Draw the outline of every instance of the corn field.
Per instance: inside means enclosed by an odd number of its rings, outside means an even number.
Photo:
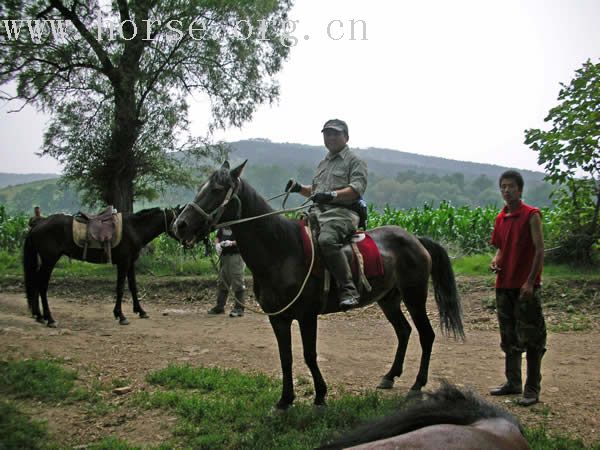
[[[436,208],[426,204],[421,208],[413,208],[404,210],[385,207],[380,213],[370,204],[369,211],[368,229],[386,225],[399,225],[414,234],[431,238],[453,248],[454,252],[465,254],[474,254],[493,251],[489,244],[495,218],[499,211],[494,207],[474,208],[466,206],[455,207],[448,203],[443,202]],[[12,253],[19,252],[23,244],[24,237],[28,230],[27,223],[28,219],[25,215],[9,216],[0,204],[0,249]],[[153,242],[153,248],[152,252],[155,257],[167,259],[175,255],[181,258],[182,254],[177,242],[164,235]],[[560,230],[552,224],[557,223],[556,218],[558,214],[556,210],[546,209],[542,214],[544,226],[544,231],[547,247],[560,235]]]

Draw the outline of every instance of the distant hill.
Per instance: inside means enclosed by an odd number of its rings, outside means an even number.
[[[0,188],[3,188],[7,186],[13,186],[32,182],[36,181],[57,178],[60,176],[58,174],[44,173],[31,173],[25,174],[3,173],[0,172]]]
[[[447,159],[381,148],[355,149],[357,154],[367,162],[369,169],[369,185],[364,199],[380,207],[388,205],[399,208],[420,207],[425,203],[437,204],[444,199],[455,205],[483,206],[488,205],[500,206],[501,200],[497,187],[497,177],[508,167]],[[230,159],[234,165],[245,159],[249,161],[243,176],[266,198],[279,194],[290,177],[309,184],[319,162],[326,154],[325,147],[288,143],[275,143],[262,139],[236,141],[229,144],[231,150]],[[40,205],[45,214],[55,212],[75,212],[81,208],[77,193],[57,185],[58,175],[50,174],[18,174],[0,173],[0,203],[5,204],[10,212],[22,211],[29,212],[34,205]],[[549,196],[553,187],[543,181],[544,173],[520,169],[525,179],[525,200],[537,206],[550,206]],[[182,204],[193,198],[194,190],[174,186],[156,200],[136,202],[136,209],[158,206]],[[288,206],[296,206],[303,200],[298,196],[291,196]]]
[[[388,149],[378,148],[357,149],[353,148],[357,155],[366,161],[370,172],[387,177],[395,177],[400,172],[412,170],[416,172],[440,175],[449,175],[455,173],[463,173],[467,178],[485,175],[495,180],[502,172],[509,168],[496,165],[454,160]],[[231,156],[236,159],[249,159],[250,165],[278,166],[288,168],[295,168],[303,166],[314,168],[326,153],[325,147],[290,143],[275,143],[262,139],[253,139],[233,142],[229,144],[233,150]],[[542,181],[544,174],[540,172],[518,169],[526,179],[532,181]]]

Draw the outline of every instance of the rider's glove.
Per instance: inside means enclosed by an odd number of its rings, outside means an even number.
[[[330,192],[320,192],[316,193],[312,196],[312,200],[316,203],[328,203],[330,202],[337,197],[337,193],[336,191],[332,191]]]
[[[285,189],[286,192],[292,192],[296,193],[301,191],[302,187],[301,184],[300,184],[293,179],[290,179],[287,183]]]
[[[233,242],[229,240],[225,240],[221,242],[221,246],[225,248],[227,247],[231,247],[233,244]]]

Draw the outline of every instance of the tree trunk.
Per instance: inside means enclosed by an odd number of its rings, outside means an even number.
[[[112,204],[121,212],[133,212],[134,182],[137,176],[137,167],[134,149],[139,133],[140,123],[137,116],[135,93],[134,89],[135,83],[134,77],[122,75],[114,85],[115,93],[115,112],[114,118],[115,122],[110,141],[106,163],[106,187],[104,191],[105,202]]]

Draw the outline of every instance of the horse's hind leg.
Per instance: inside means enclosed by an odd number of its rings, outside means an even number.
[[[404,301],[419,335],[420,344],[422,352],[419,370],[414,384],[410,389],[414,391],[420,391],[423,386],[427,384],[429,366],[435,334],[432,327],[426,312],[427,291],[428,287],[425,283],[423,286],[407,288],[403,288],[404,297]]]
[[[133,262],[130,267],[127,273],[127,277],[129,289],[132,297],[133,309],[133,313],[138,313],[140,318],[149,318],[148,314],[142,308],[138,298],[137,286],[135,272],[135,263]]]
[[[308,314],[299,321],[300,330],[303,344],[304,359],[312,375],[315,389],[315,396],[314,405],[325,405],[325,399],[327,392],[327,387],[319,368],[317,362],[316,344],[317,338],[317,314]]]
[[[293,359],[292,354],[291,329],[291,319],[274,316],[270,316],[269,319],[277,340],[281,365],[282,371],[282,395],[275,407],[279,410],[285,410],[291,406],[295,398],[293,385],[292,370]]]
[[[395,289],[387,294],[383,299],[378,302],[380,306],[389,322],[393,325],[398,341],[398,344],[393,364],[389,371],[382,378],[378,387],[381,389],[391,389],[394,384],[394,379],[402,374],[404,360],[411,331],[411,327],[404,315],[401,309],[401,296],[399,291]]]
[[[126,264],[117,264],[117,278],[116,295],[116,299],[115,306],[113,312],[115,319],[119,320],[120,325],[128,325],[129,322],[124,315],[122,311],[122,301],[124,290],[124,284],[128,269]]]
[[[51,274],[56,263],[56,261],[43,261],[43,262],[38,274],[39,286],[41,301],[43,309],[43,317],[46,322],[48,327],[55,328],[57,327],[57,322],[53,318],[51,314],[47,297],[47,293]]]

